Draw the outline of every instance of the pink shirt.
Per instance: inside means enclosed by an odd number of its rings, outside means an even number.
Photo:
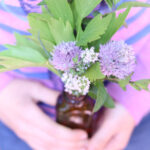
[[[137,80],[146,78],[150,78],[150,62],[149,55],[150,43],[149,45],[150,37],[150,21],[149,19],[150,9],[142,8],[133,8],[128,17],[127,21],[128,25],[129,25],[127,29],[122,27],[112,39],[119,40],[125,40],[128,44],[132,44],[135,50],[137,57],[137,65],[135,73],[132,79]],[[2,3],[2,0],[0,0],[0,49],[2,49],[4,44],[14,44],[15,40],[14,36],[8,27],[8,26],[15,30],[22,31],[25,35],[29,26],[26,17],[25,13],[22,9],[22,12],[17,14],[13,10],[10,6],[13,6],[13,8],[18,8],[19,12],[21,9],[20,4],[18,0],[5,0],[5,7]],[[114,83],[108,84],[108,91],[113,98],[124,106],[128,110],[135,120],[137,125],[143,117],[150,111],[150,93],[143,91],[135,91],[132,87],[128,86],[127,91],[123,91],[119,86]],[[10,72],[0,74],[0,90],[2,90],[9,82],[15,78],[29,78],[24,75],[15,72],[14,70]],[[25,68],[20,70],[23,72],[39,74],[40,73],[45,75],[47,73],[47,69],[43,68]],[[48,87],[52,87],[52,82],[46,78],[42,79],[31,77],[31,79],[36,80],[43,83]],[[32,3],[34,6],[34,2],[29,0],[28,2]]]

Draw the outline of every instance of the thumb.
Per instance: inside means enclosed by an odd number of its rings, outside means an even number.
[[[48,104],[52,105],[56,105],[57,100],[60,94],[60,92],[50,89],[43,85],[39,83],[35,82],[34,81],[31,85],[31,92],[30,90],[31,94],[31,98],[33,98],[36,102],[41,101]]]

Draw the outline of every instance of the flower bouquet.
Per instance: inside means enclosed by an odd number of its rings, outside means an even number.
[[[149,79],[145,79],[137,81],[130,81],[136,65],[136,59],[133,48],[120,39],[120,41],[115,41],[111,40],[112,36],[119,30],[121,26],[125,25],[125,20],[132,7],[149,7],[149,4],[138,2],[126,2],[119,5],[120,1],[118,0],[106,0],[104,1],[98,0],[45,0],[39,4],[42,9],[40,13],[31,13],[27,16],[30,26],[29,32],[32,34],[30,36],[26,36],[15,34],[16,40],[16,45],[6,45],[7,50],[0,52],[0,72],[7,71],[24,67],[45,67],[60,77],[64,84],[64,91],[60,97],[56,105],[57,113],[57,122],[72,128],[80,128],[86,130],[91,137],[93,131],[92,127],[92,123],[94,123],[94,115],[100,108],[105,107],[114,108],[114,100],[109,95],[105,87],[105,81],[118,83],[125,91],[127,85],[129,84],[138,90],[148,90]],[[104,2],[108,5],[108,11],[102,13],[97,10],[101,9]],[[122,13],[117,16],[117,11],[123,9]]]

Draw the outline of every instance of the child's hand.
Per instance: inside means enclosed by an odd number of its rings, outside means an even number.
[[[5,88],[0,94],[0,119],[9,127],[21,138],[25,141],[35,150],[84,150],[85,144],[86,146],[87,135],[84,131],[78,130],[72,130],[68,128],[62,126],[54,122],[41,111],[36,104],[39,100],[48,104],[55,105],[59,93],[55,91],[51,90],[36,82],[24,80],[15,80]]]
[[[115,108],[113,109],[106,109],[104,113],[101,117],[100,125],[99,129],[96,133],[94,137],[89,141],[89,150],[123,150],[126,146],[130,138],[130,137],[135,125],[134,121],[130,114],[129,114],[124,107],[117,103]]]

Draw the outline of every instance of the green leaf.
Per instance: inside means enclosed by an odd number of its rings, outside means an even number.
[[[14,47],[17,47],[22,46],[23,48],[23,46],[32,48],[33,49],[37,51],[42,54],[45,58],[46,59],[50,58],[48,57],[40,44],[39,40],[37,38],[36,40],[31,38],[35,38],[32,36],[33,37],[29,37],[33,40],[28,39],[25,37],[17,33],[15,33],[16,41],[16,46]],[[19,47],[18,50],[20,50]],[[8,47],[10,46],[9,44]],[[37,40],[39,41],[36,41]],[[6,46],[7,48],[7,45]]]
[[[28,39],[23,36],[16,33],[15,32],[16,41],[16,45],[5,45],[6,48],[8,48],[7,50],[0,52],[0,65],[4,66],[6,68],[3,68],[1,67],[0,71],[7,71],[24,67],[29,67],[34,66],[32,67],[39,66],[45,66],[48,60],[48,58],[45,53],[43,49],[40,47],[34,42]]]
[[[26,67],[32,67],[30,66],[35,67],[40,65],[38,64],[27,61],[21,59],[8,57],[4,56],[0,56],[0,64],[4,67],[0,67],[0,72],[3,72],[12,70],[21,68]]]
[[[113,0],[105,0],[105,1],[109,7],[110,8],[114,7],[113,6]]]
[[[125,2],[120,5],[117,9],[118,10],[125,8],[132,7],[150,7],[150,3],[146,3],[138,1],[128,1],[130,2]]]
[[[113,2],[115,5],[121,1],[122,0],[113,0]]]
[[[135,89],[139,91],[141,91],[141,88],[135,84],[133,83],[135,82],[131,82],[130,85]]]
[[[45,48],[48,52],[52,52],[54,48],[55,45],[49,41],[48,41],[44,39],[41,39],[40,37],[40,39],[42,42]],[[28,36],[28,38],[35,42],[38,46],[39,48],[40,46],[42,50],[43,48],[38,38],[37,39],[38,35],[37,36],[37,37],[33,36]],[[42,51],[43,55],[45,53],[46,52]],[[46,55],[46,57],[47,57],[47,56]],[[44,53],[43,53],[43,52],[44,52]]]
[[[90,22],[87,26],[85,30],[81,35],[79,41],[78,40],[77,45],[81,46],[86,45],[88,45],[86,44],[96,40],[100,38],[100,36],[104,34],[110,22],[112,16],[111,14],[106,17],[102,18],[102,17],[100,14],[98,15],[93,19]]]
[[[0,65],[0,69],[4,69],[5,67],[2,65]]]
[[[43,6],[41,6],[42,12],[43,13],[31,13],[28,15],[33,14],[31,15],[36,17],[36,19],[43,21],[41,20],[48,22],[49,22],[50,18],[53,17],[51,13],[50,12],[47,7]]]
[[[144,80],[139,80],[134,82],[130,82],[130,85],[135,88],[135,89],[140,91],[143,90],[149,91],[149,88],[148,87],[150,83],[150,79],[142,79]]]
[[[43,49],[42,49],[36,44],[32,41],[26,38],[21,35],[17,34],[15,34],[16,39],[16,43],[15,47],[14,45],[4,45],[9,49],[1,52],[0,51],[0,56],[4,56],[9,57],[21,59],[27,61],[29,61],[39,63],[44,63],[49,58],[45,57],[45,53],[43,51]]]
[[[32,34],[31,36],[27,36],[27,37],[35,42],[39,46],[43,48],[41,45],[40,39],[41,40],[44,46],[47,50],[48,51],[52,51],[55,44],[55,42],[52,34],[49,27],[50,18],[52,18],[51,14],[49,13],[47,9],[43,6],[42,9],[42,13],[38,14],[40,13],[30,13],[28,17],[30,23],[30,27],[31,27],[28,31]]]
[[[96,112],[103,106],[106,101],[108,96],[107,97],[107,92],[102,81],[97,81],[96,84],[97,90],[97,94],[96,101],[93,111]]]
[[[129,9],[125,9],[127,10],[120,14],[119,15],[117,19],[114,13],[112,19],[110,22],[109,26],[107,30],[103,36],[101,40],[102,44],[103,44],[110,40],[111,38],[119,29],[124,23],[127,16],[130,10],[130,8],[127,8]]]
[[[52,14],[56,19],[63,19],[61,20],[65,23],[68,22],[73,26],[71,27],[75,26],[72,24],[74,24],[72,11],[69,4],[67,0],[45,0],[46,3],[48,8]]]
[[[122,80],[118,80],[118,83],[123,90],[126,90],[126,87],[129,83],[131,79],[131,76],[133,75],[131,75]]]
[[[25,60],[19,58],[15,58],[3,56],[0,56],[0,66],[4,66],[2,67],[0,67],[0,72],[10,71],[11,70],[18,69],[26,67],[45,67],[49,69],[49,70],[53,72],[57,75],[60,76],[59,72],[51,65],[50,65],[49,61],[45,61],[43,64],[43,62],[41,63],[33,62]]]
[[[95,86],[94,84],[92,85],[91,86],[88,94],[91,98],[96,100],[97,99],[97,95],[99,88],[98,89],[99,80],[97,84],[96,82]],[[115,104],[114,106],[114,101],[109,95],[105,89],[103,87],[103,90],[107,97],[105,101],[104,99],[105,103],[104,101],[104,106],[108,108],[114,108]],[[97,109],[99,109],[98,107]],[[101,104],[100,105],[101,107]]]
[[[119,29],[124,23],[127,16],[130,10],[130,8],[126,9],[122,14],[121,12],[117,18],[116,19],[116,14],[114,13],[112,14],[112,18],[109,25],[108,26],[107,30],[106,30],[105,34],[102,35],[101,39],[94,42],[93,45],[97,47],[95,48],[99,48],[100,43],[101,44],[104,44],[108,42],[112,37]]]
[[[44,45],[47,51],[48,49],[49,53],[50,51],[51,53],[54,48],[54,44],[44,39],[41,39],[41,40]]]
[[[77,32],[78,32],[77,35],[77,39],[79,38],[81,33],[82,33],[82,29],[81,26],[83,18],[84,18],[90,14],[93,10],[101,1],[102,0],[74,0],[72,3],[72,9],[75,20]]]
[[[31,35],[38,38],[38,34],[40,34],[40,38],[43,39],[44,39],[51,42],[52,43],[54,43],[54,40],[51,32],[48,25],[48,20],[44,19],[41,19],[44,17],[40,17],[41,15],[42,14],[34,13],[30,13],[28,16],[29,23],[31,28],[30,29],[29,31],[31,31],[29,32],[33,34]],[[49,22],[51,17],[49,14]]]
[[[53,18],[51,18],[51,23],[49,23],[49,27],[51,30],[51,31],[56,43],[58,44],[63,41],[67,42],[68,41],[75,41],[75,39],[72,26],[71,25],[69,22],[66,22],[65,25],[62,19],[57,20]]]
[[[92,12],[95,7],[96,9],[96,6],[102,1],[100,0],[74,0],[72,4],[72,8],[74,8],[74,15],[76,16],[76,21],[78,22],[77,20],[81,20],[87,16]]]
[[[110,97],[108,93],[107,96],[106,100],[104,104],[105,107],[110,108],[114,108],[115,106],[114,100],[111,98],[111,95]]]
[[[97,97],[97,89],[98,91],[97,85],[96,87],[93,83],[90,87],[90,89],[88,93],[88,94],[91,98],[95,100]]]
[[[83,75],[84,76],[85,76],[92,82],[93,82],[99,79],[104,79],[105,77],[106,76],[102,74],[100,67],[100,63],[98,62],[97,62],[91,66]]]
[[[47,63],[42,66],[47,68],[54,73],[60,77],[61,76],[60,72],[53,67],[49,62],[48,60]]]
[[[16,40],[16,46],[28,46],[36,49],[37,48],[39,47],[32,41],[22,35],[18,34],[19,33],[14,33]],[[18,48],[18,50],[19,50],[19,49]]]
[[[44,63],[46,61],[48,60],[40,53],[40,52],[36,50],[31,47],[25,46],[15,46],[7,45],[5,46],[9,49],[1,52],[0,51],[0,56],[4,56],[9,57],[16,58],[32,62],[40,63]]]
[[[47,4],[43,1],[45,0],[41,1],[42,2],[38,3],[39,6],[43,5],[45,5]]]

